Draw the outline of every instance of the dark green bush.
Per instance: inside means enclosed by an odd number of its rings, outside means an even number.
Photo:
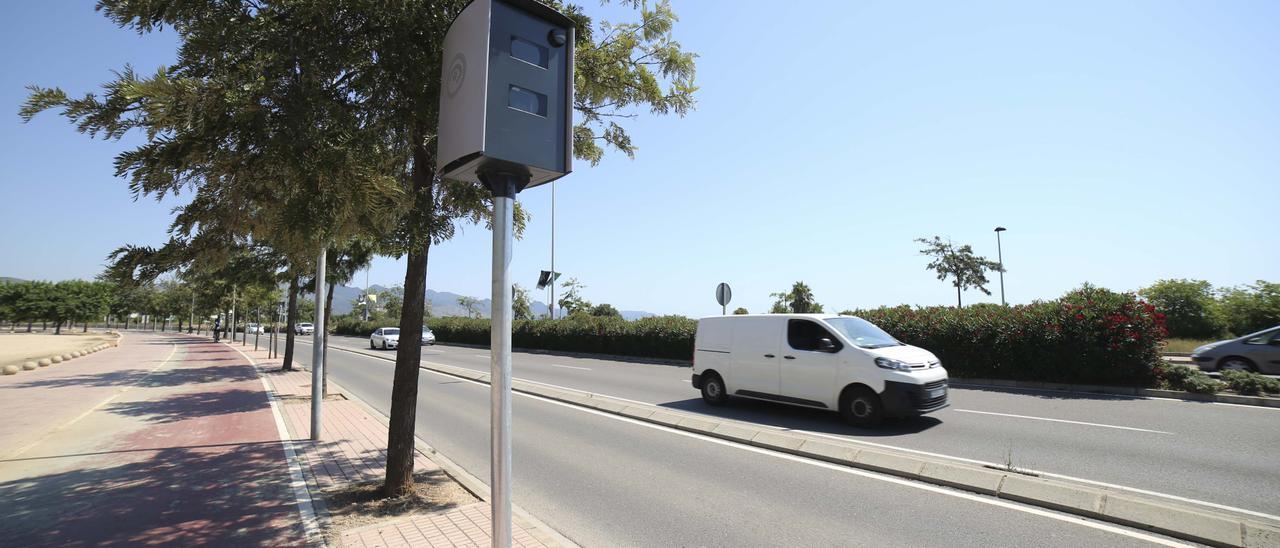
[[[1162,316],[1151,306],[1132,295],[1086,286],[1057,300],[1010,307],[992,306],[911,308],[906,306],[857,311],[856,315],[875,323],[903,342],[924,348],[938,355],[951,375],[962,378],[991,378],[1065,383],[1152,386],[1156,381],[1161,359],[1159,346],[1166,334]]]
[[[513,346],[520,348],[687,360],[692,358],[697,321],[681,316],[653,317],[630,321],[617,317],[601,317],[580,314],[557,320],[522,320],[513,322]],[[490,341],[489,320],[457,317],[428,318],[428,324],[440,342],[449,342],[488,345]]]
[[[1197,368],[1180,365],[1174,365],[1163,370],[1162,378],[1159,387],[1174,390],[1182,390],[1195,393],[1210,394],[1215,394],[1223,388],[1224,384],[1211,378]]]
[[[340,335],[367,337],[375,330],[381,327],[387,327],[387,324],[372,321],[366,322],[356,319],[343,318],[334,321],[330,328],[330,332]]]
[[[1252,372],[1228,370],[1221,373],[1221,377],[1228,387],[1240,394],[1247,395],[1256,395],[1264,393],[1273,394],[1280,394],[1280,380],[1274,379]]]

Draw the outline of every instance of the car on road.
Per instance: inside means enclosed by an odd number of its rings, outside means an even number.
[[[299,323],[295,325],[295,333],[299,335],[305,335],[314,333],[314,325],[311,323]]]
[[[1219,341],[1198,347],[1191,353],[1191,360],[1202,369],[1213,371],[1234,370],[1249,371],[1267,374],[1280,374],[1280,325],[1234,339]]]
[[[265,332],[263,326],[257,323],[248,323],[245,328],[244,332],[248,334],[260,334]]]
[[[370,336],[370,348],[395,349],[398,345],[400,334],[400,329],[395,327],[383,327],[375,330]]]
[[[695,340],[692,383],[708,404],[722,405],[732,396],[837,411],[849,423],[864,427],[876,426],[885,417],[909,417],[940,410],[948,405],[948,376],[939,359],[927,350],[901,343],[869,321],[857,317],[819,314],[768,314],[706,317],[699,320]]]
[[[423,329],[421,341],[421,345],[433,345],[437,342],[434,334],[429,328],[425,327]]]

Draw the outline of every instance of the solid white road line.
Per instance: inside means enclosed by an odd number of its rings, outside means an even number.
[[[298,458],[293,448],[291,439],[282,415],[278,398],[257,364],[253,359],[238,348],[227,344],[245,358],[255,370],[267,394],[282,447],[286,455],[287,465],[290,475],[290,486],[295,498],[304,532],[309,544],[315,546],[325,546],[311,494],[309,490]]]
[[[570,369],[590,371],[593,370],[590,368],[582,367],[565,365],[557,364],[545,364],[554,367]]]
[[[776,458],[823,468],[830,470],[963,499],[1031,514],[1166,546],[1184,547],[1192,545],[1161,537],[1089,520],[1085,518],[1045,510],[983,495],[979,495],[858,469],[759,448],[604,412],[521,392],[513,392],[513,394],[614,420],[670,433]],[[457,379],[488,388],[488,384],[468,379],[463,379],[428,369],[427,372],[453,379]]]
[[[961,409],[953,409],[953,411],[964,413],[970,413],[997,416],[1062,423],[1099,427],[1142,432],[1171,435],[1174,433],[1163,431],[1153,430],[1131,427],[1059,419],[1012,414]]]

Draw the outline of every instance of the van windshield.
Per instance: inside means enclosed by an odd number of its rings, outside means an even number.
[[[905,345],[870,322],[856,317],[827,318],[825,322],[844,335],[855,345],[861,348],[871,349]]]
[[[399,333],[399,329],[397,328],[388,328],[383,330],[383,334],[386,335],[398,335]]]

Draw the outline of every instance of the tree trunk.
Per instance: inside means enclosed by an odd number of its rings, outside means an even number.
[[[961,297],[961,289],[959,285],[956,286],[957,292],[957,308],[962,308]]]
[[[28,332],[28,333],[32,332],[33,324],[33,322],[29,321],[28,320],[26,332]]]
[[[83,324],[83,328],[82,333],[87,333],[88,322],[86,320]]]
[[[294,342],[295,324],[297,320],[298,312],[298,305],[297,300],[299,281],[299,275],[294,275],[290,280],[286,322],[286,331],[285,350],[283,360],[282,370],[287,371],[293,370],[292,365],[294,350]]]
[[[387,465],[383,492],[386,497],[402,496],[413,488],[414,447],[417,398],[421,344],[400,344],[397,348],[396,362],[393,379],[387,450]],[[429,225],[430,216],[434,215],[434,199],[429,197],[424,209],[420,205],[409,212],[409,246],[400,323],[402,340],[415,340],[404,334],[417,334],[422,330],[428,257],[431,241],[428,235],[419,234],[422,228]],[[434,159],[419,138],[415,140],[413,154],[412,191],[409,196],[418,204],[418,196],[432,196]]]
[[[324,354],[322,373],[322,397],[327,397],[327,383],[328,365],[327,361],[328,353],[328,338],[331,324],[330,321],[332,309],[332,305],[335,288],[335,284],[329,282],[327,291],[324,323],[325,329],[321,336],[323,345],[326,350]]]
[[[60,335],[61,331],[61,328],[64,322],[60,320],[56,322],[55,329],[55,335]]]

